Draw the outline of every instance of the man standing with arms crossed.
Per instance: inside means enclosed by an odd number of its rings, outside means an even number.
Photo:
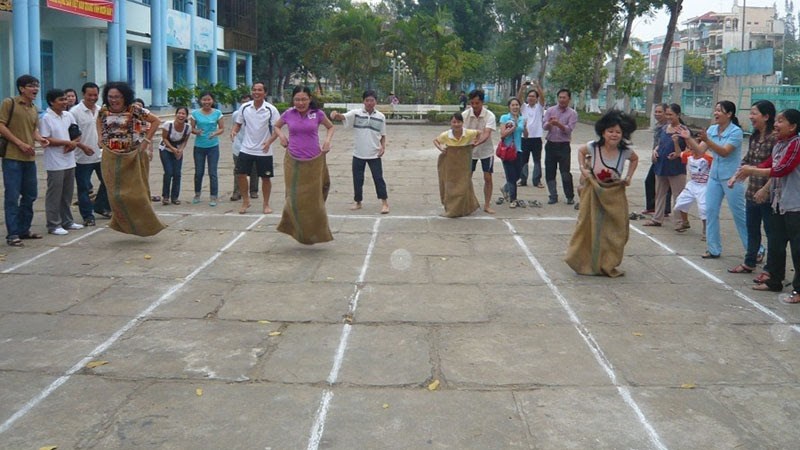
[[[268,214],[272,212],[269,203],[271,191],[271,179],[274,175],[273,164],[273,151],[271,147],[265,147],[265,143],[272,133],[275,123],[280,117],[278,110],[271,104],[265,100],[266,94],[265,84],[259,81],[253,84],[251,91],[253,100],[242,105],[230,134],[230,138],[233,142],[240,130],[244,133],[237,162],[236,173],[240,193],[248,193],[248,182],[247,178],[252,172],[254,167],[262,181],[263,203],[263,213]],[[238,213],[244,214],[250,206],[250,197],[242,194],[242,205]]]
[[[79,211],[84,222],[84,226],[95,226],[95,212],[108,218],[110,211],[106,188],[103,182],[101,166],[101,150],[98,145],[97,118],[100,107],[96,104],[99,97],[99,88],[94,82],[87,82],[82,87],[83,100],[69,109],[81,131],[81,135],[75,155],[76,159],[75,179],[77,187]],[[90,198],[91,180],[92,173],[96,173],[100,184],[93,204]]]
[[[472,162],[472,171],[474,172],[477,166],[478,160],[480,160],[483,172],[484,184],[484,211],[489,214],[496,213],[490,206],[493,187],[493,178],[494,148],[492,143],[491,134],[496,128],[496,117],[488,108],[484,108],[484,102],[485,96],[483,90],[477,89],[469,93],[469,106],[463,113],[465,129],[479,130],[480,134],[473,149]]]
[[[363,93],[364,108],[360,110],[351,110],[344,114],[334,111],[330,113],[331,121],[344,120],[344,126],[354,128],[355,144],[352,166],[354,189],[354,203],[350,210],[362,209],[364,175],[366,165],[369,165],[371,174],[374,182],[377,196],[382,202],[381,214],[389,214],[388,195],[386,185],[383,177],[382,162],[381,158],[385,152],[385,141],[386,131],[385,116],[375,109],[377,101],[377,94],[372,90],[368,90]]]
[[[557,92],[557,100],[558,104],[547,109],[544,116],[544,130],[548,132],[545,148],[545,178],[549,193],[548,205],[558,203],[556,172],[560,171],[564,193],[569,205],[574,204],[574,192],[572,176],[570,172],[571,150],[570,146],[571,134],[577,123],[577,112],[568,106],[571,100],[571,94],[568,89],[562,88]]]
[[[33,103],[39,91],[39,80],[31,75],[22,75],[15,81],[19,95],[2,101],[0,109],[0,133],[8,141],[6,153],[2,160],[2,165],[4,192],[4,212],[7,231],[6,241],[9,246],[23,247],[22,239],[42,239],[40,234],[32,233],[30,229],[33,216],[33,204],[37,197],[37,173],[34,144],[38,142],[43,146],[48,146],[49,142],[41,136],[38,130],[38,109]]]

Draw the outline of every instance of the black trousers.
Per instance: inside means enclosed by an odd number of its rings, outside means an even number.
[[[560,171],[565,197],[569,200],[574,198],[574,191],[572,174],[570,172],[570,142],[554,142],[548,141],[545,145],[545,178],[551,200],[557,200],[558,196],[556,182],[556,173]]]
[[[780,291],[785,277],[787,252],[786,248],[787,242],[790,246],[794,270],[792,285],[793,290],[800,292],[800,212],[788,212],[784,214],[773,213],[770,219],[770,232],[767,236],[768,240],[767,265],[771,278],[766,283],[771,290]]]
[[[365,169],[368,164],[375,186],[377,198],[383,200],[388,199],[386,184],[382,172],[382,162],[381,158],[367,159],[361,159],[353,156],[352,166],[354,189],[354,202],[361,202],[363,199],[363,187],[365,176]]]

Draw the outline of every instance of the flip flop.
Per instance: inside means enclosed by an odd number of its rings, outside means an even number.
[[[753,279],[753,283],[754,282],[758,284],[762,284],[769,280],[771,275],[767,272],[763,272]]]
[[[533,207],[541,208],[543,206],[542,203],[537,200],[531,200],[533,201],[528,201],[528,206]]]
[[[653,221],[654,220],[648,220],[642,224],[643,226],[654,227],[661,227],[662,225],[661,223]]]
[[[503,197],[498,197],[498,198],[495,203],[498,205],[500,205],[504,203],[505,202],[505,198]]]
[[[25,240],[38,239],[42,239],[43,237],[42,235],[35,233],[28,232],[30,233],[24,234],[19,236],[20,239]]]
[[[755,268],[750,268],[744,265],[745,264],[740,264],[732,268],[728,269],[727,271],[728,273],[737,274],[748,274],[753,272]]]
[[[717,255],[712,254],[709,252],[705,252],[702,256],[701,254],[701,258],[706,259],[716,259],[720,258],[721,255],[717,254]]]
[[[15,239],[11,239],[7,240],[7,245],[14,247],[24,247],[24,244],[20,238],[13,238]]]

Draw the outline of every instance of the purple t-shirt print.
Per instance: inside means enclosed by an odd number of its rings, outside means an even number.
[[[317,157],[321,152],[321,148],[319,142],[319,125],[325,118],[323,110],[309,110],[304,117],[293,107],[282,114],[282,118],[289,130],[289,140],[288,151],[293,158],[300,160],[308,160]]]

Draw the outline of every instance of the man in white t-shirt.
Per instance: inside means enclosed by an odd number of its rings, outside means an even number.
[[[529,159],[533,159],[533,172],[531,178],[531,184],[538,188],[545,188],[541,181],[542,175],[541,156],[543,145],[543,120],[545,99],[541,86],[537,83],[532,85],[529,80],[519,87],[518,98],[525,101],[521,109],[521,114],[525,119],[526,125],[521,142],[522,146],[522,156],[523,164],[520,177],[519,186],[527,186],[528,164]],[[525,99],[522,99],[521,94],[526,88]]]
[[[382,203],[381,214],[389,214],[388,195],[385,181],[383,177],[382,162],[381,158],[385,152],[385,143],[386,129],[385,116],[375,109],[377,102],[377,94],[372,90],[366,90],[362,96],[365,108],[358,110],[351,110],[344,114],[335,111],[331,112],[330,117],[332,121],[343,120],[345,128],[353,128],[355,136],[355,146],[353,156],[352,166],[354,189],[354,204],[350,210],[362,209],[364,174],[368,164],[375,186],[377,197]]]
[[[240,192],[247,192],[248,186],[247,176],[255,169],[262,181],[263,203],[263,213],[268,214],[272,212],[269,203],[271,191],[271,179],[274,175],[273,164],[273,147],[265,148],[264,145],[271,135],[276,122],[281,117],[276,107],[265,100],[266,94],[266,85],[260,81],[253,84],[251,89],[252,101],[246,103],[239,108],[239,113],[233,126],[230,137],[233,142],[240,131],[244,133],[239,152],[236,170],[236,174]],[[242,196],[242,205],[238,213],[244,214],[250,206],[250,196]]]
[[[75,178],[77,187],[79,211],[86,226],[95,226],[94,212],[109,218],[111,208],[108,201],[106,188],[103,182],[101,164],[102,150],[98,144],[97,123],[97,118],[100,108],[97,102],[99,95],[99,86],[92,82],[87,82],[82,87],[83,100],[69,110],[81,131],[81,136],[75,151],[76,166],[75,171]],[[91,177],[94,172],[100,183],[93,203],[90,196],[91,186]]]
[[[49,233],[56,235],[67,235],[69,230],[77,230],[84,227],[74,222],[70,208],[74,191],[75,177],[75,152],[78,139],[70,140],[69,126],[76,123],[71,113],[67,111],[68,105],[67,97],[62,89],[52,89],[46,93],[46,99],[49,107],[41,119],[39,129],[40,135],[49,141],[49,145],[44,148],[44,165],[47,172],[47,187],[45,203],[47,227]]]
[[[490,214],[496,213],[490,206],[493,187],[493,179],[494,148],[491,136],[492,132],[496,130],[496,117],[489,109],[484,107],[484,103],[485,95],[483,90],[477,89],[470,92],[468,96],[470,106],[462,113],[464,120],[464,128],[467,129],[477,130],[481,133],[478,139],[481,143],[473,148],[472,167],[472,172],[476,169],[478,160],[480,160],[483,171],[484,185],[484,211]]]

